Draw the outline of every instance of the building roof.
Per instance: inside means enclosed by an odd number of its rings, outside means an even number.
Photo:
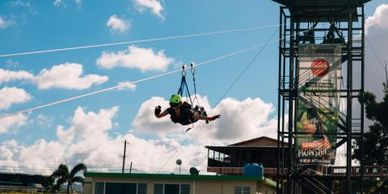
[[[287,7],[290,11],[292,17],[300,21],[306,21],[315,22],[319,20],[320,22],[333,20],[336,21],[344,21],[344,22],[348,20],[348,16],[349,0],[271,0],[273,1]],[[351,5],[350,10],[353,15],[353,21],[357,21],[357,6],[361,6],[370,1],[371,0],[353,0]]]
[[[150,179],[162,179],[169,180],[173,179],[186,180],[246,180],[259,181],[263,180],[259,177],[253,176],[231,176],[221,175],[223,176],[217,175],[193,175],[183,174],[179,175],[175,174],[159,174],[137,173],[118,173],[92,172],[86,172],[84,177],[88,177],[119,178],[129,178]]]
[[[269,137],[263,136],[261,137],[260,137],[244,141],[235,143],[227,146],[206,146],[206,148],[219,151],[223,150],[238,149],[247,149],[254,148],[252,149],[263,148],[277,148],[277,143],[279,142],[275,139]],[[288,143],[287,145],[285,142],[284,147],[288,147]]]
[[[277,147],[277,140],[269,137],[264,136],[260,136],[262,137],[255,138],[248,140],[244,141],[229,145],[230,146],[255,146],[272,147]]]
[[[97,178],[106,178],[133,179],[152,179],[175,180],[221,180],[250,181],[257,181],[272,187],[276,187],[276,182],[273,181],[267,178],[263,178],[256,176],[241,176],[219,175],[192,175],[184,174],[180,175],[174,174],[159,174],[137,173],[122,173],[100,172],[87,172],[83,175],[86,177]]]

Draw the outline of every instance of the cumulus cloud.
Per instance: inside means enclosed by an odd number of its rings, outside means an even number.
[[[123,33],[129,30],[131,26],[128,20],[127,22],[124,18],[120,18],[116,15],[111,15],[113,16],[110,16],[106,24],[112,31],[112,32]]]
[[[97,65],[103,68],[110,69],[117,67],[122,67],[139,69],[142,71],[147,71],[154,70],[165,71],[169,65],[173,63],[174,59],[166,56],[163,50],[157,52],[150,48],[142,48],[134,46],[129,46],[128,49],[116,52],[108,53],[110,52],[103,52],[101,56],[97,60]]]
[[[158,0],[133,0],[134,2],[135,7],[138,11],[143,12],[143,11],[148,9],[155,15],[161,18],[162,19],[164,19],[164,17],[162,14],[163,9],[164,9],[160,1]]]
[[[366,50],[365,59],[366,69],[365,86],[367,90],[375,94],[380,98],[383,96],[383,88],[382,84],[385,80],[384,69],[384,60],[387,64],[388,62],[387,54],[388,46],[388,4],[383,4],[378,6],[372,16],[368,17],[365,24],[367,33],[366,36]]]
[[[57,140],[48,141],[41,139],[30,145],[22,145],[15,141],[4,142],[0,143],[0,151],[5,154],[0,155],[0,164],[7,164],[7,171],[11,171],[16,172],[21,170],[25,173],[36,172],[49,174],[58,164],[62,163],[66,160],[70,166],[80,162],[84,162],[90,170],[107,171],[121,171],[121,165],[122,147],[125,139],[129,143],[127,151],[128,161],[132,161],[135,169],[139,171],[156,172],[160,171],[162,172],[166,171],[170,172],[176,168],[175,160],[171,160],[172,154],[178,152],[173,156],[184,160],[182,167],[187,170],[192,166],[201,166],[203,171],[206,171],[206,153],[205,148],[201,145],[182,145],[181,138],[159,138],[148,140],[138,137],[133,134],[129,133],[125,135],[117,135],[113,137],[109,132],[114,129],[114,124],[113,120],[117,115],[119,110],[116,106],[108,109],[102,109],[97,112],[87,111],[83,108],[79,107],[74,112],[70,126],[57,126]]]
[[[3,69],[0,69],[0,83],[8,82],[12,81],[21,80],[33,80],[34,76],[30,73],[26,71],[11,71]]]
[[[75,89],[80,90],[89,88],[94,85],[100,85],[107,81],[109,77],[105,76],[95,75],[96,74],[83,75],[83,67],[81,64],[73,63],[66,63],[64,64],[56,65],[49,69],[43,69],[36,77],[36,82],[39,89],[61,88],[68,89]]]
[[[371,28],[375,27],[377,28],[388,29],[388,4],[382,4],[377,7],[373,15],[368,17],[366,20],[365,26],[367,31]]]
[[[121,171],[121,160],[124,141],[128,142],[127,148],[128,164],[133,161],[133,167],[136,171],[152,173],[163,172],[177,172],[175,159],[183,159],[182,170],[187,173],[190,167],[196,167],[202,172],[206,172],[207,156],[205,145],[215,145],[228,144],[264,135],[275,137],[276,131],[276,120],[270,116],[273,110],[273,106],[257,98],[253,99],[249,98],[240,101],[232,98],[223,99],[214,109],[209,104],[207,98],[199,96],[200,102],[207,110],[210,115],[221,113],[221,118],[208,124],[202,121],[196,123],[194,128],[186,134],[184,130],[188,127],[172,124],[169,118],[156,119],[153,115],[153,107],[159,104],[166,108],[169,102],[160,97],[154,97],[144,102],[139,109],[132,128],[125,134],[114,135],[114,120],[119,112],[119,107],[113,107],[96,111],[86,111],[85,108],[79,107],[75,110],[68,126],[62,125],[57,126],[57,138],[51,141],[38,140],[30,145],[22,145],[14,141],[0,143],[0,150],[5,153],[0,159],[0,164],[6,163],[18,167],[6,169],[10,171],[17,171],[21,169],[25,172],[43,172],[36,169],[55,168],[59,163],[63,163],[65,158],[69,166],[83,161],[91,171]]]
[[[206,97],[199,97],[201,104],[205,109],[209,115],[221,114],[221,118],[207,124],[202,121],[197,122],[193,131],[200,130],[198,133],[192,131],[195,141],[204,143],[209,142],[217,142],[223,144],[233,143],[237,141],[249,139],[253,137],[266,136],[276,138],[277,121],[275,118],[271,118],[271,113],[273,113],[274,109],[273,105],[265,102],[258,98],[253,99],[249,98],[241,101],[231,98],[223,99],[219,104],[214,107],[211,107]],[[143,132],[148,132],[157,133],[162,136],[166,134],[180,132],[191,126],[184,127],[178,124],[173,124],[168,116],[160,119],[156,119],[153,114],[154,106],[161,105],[163,109],[168,107],[168,101],[160,97],[153,97],[143,103],[139,109],[138,113],[133,122],[134,128]]]
[[[2,109],[6,109],[13,105],[14,104],[18,104],[26,102],[30,100],[32,96],[23,89],[14,87],[5,87],[1,89],[0,90],[0,110]]]
[[[5,133],[12,131],[14,131],[21,127],[25,125],[27,121],[27,116],[26,116],[22,114],[17,114],[17,115],[1,118],[0,119],[0,134]],[[0,153],[2,153],[1,151]]]

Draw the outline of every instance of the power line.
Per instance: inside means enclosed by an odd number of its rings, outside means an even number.
[[[149,42],[160,41],[175,39],[180,39],[196,37],[213,35],[229,33],[236,32],[240,32],[249,31],[268,28],[275,27],[279,26],[279,24],[274,25],[257,26],[244,28],[225,30],[211,32],[199,33],[188,34],[182,35],[170,36],[154,38],[143,39],[130,41],[117,42],[100,44],[85,45],[81,46],[69,47],[53,49],[42,50],[30,51],[14,53],[4,54],[0,54],[0,58],[19,56],[31,55],[48,53],[61,52],[66,51],[77,50],[93,48],[97,48],[122,45],[128,44],[141,43]]]
[[[107,92],[113,90],[120,89],[125,87],[125,85],[117,84],[117,85],[88,93],[64,99],[41,105],[36,106],[31,108],[25,109],[11,113],[1,115],[0,118],[1,119],[13,116],[20,114],[27,113],[40,109],[60,104],[78,99],[101,93]],[[203,65],[229,57],[242,53],[252,50],[265,45],[266,44],[261,44],[253,46],[247,48],[232,52],[203,62],[197,64],[196,66],[200,66]],[[129,83],[135,84],[150,80],[169,75],[174,73],[181,72],[180,68],[169,72],[162,73],[158,75],[148,77],[134,81],[133,81]]]

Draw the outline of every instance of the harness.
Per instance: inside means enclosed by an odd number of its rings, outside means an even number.
[[[187,125],[198,121],[193,119],[195,112],[199,112],[199,114],[207,116],[206,115],[206,113],[203,107],[200,106],[197,96],[196,86],[195,71],[194,63],[190,63],[190,71],[192,75],[193,80],[194,92],[194,99],[192,99],[189,87],[188,86],[186,79],[186,67],[184,64],[182,67],[182,74],[180,86],[177,92],[178,95],[187,97],[189,99],[190,103],[186,103],[181,107],[180,108],[181,110],[180,117],[177,117],[177,116],[174,109],[170,108],[169,107],[169,112],[171,116],[171,120],[175,123],[179,123],[183,125]],[[193,105],[196,100],[197,102],[197,106],[196,104],[194,108]]]

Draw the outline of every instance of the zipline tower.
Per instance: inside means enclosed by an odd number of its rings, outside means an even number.
[[[335,182],[340,183],[341,189],[349,193],[363,190],[364,170],[355,171],[352,167],[352,141],[364,137],[364,107],[357,99],[364,91],[364,71],[365,67],[364,58],[365,51],[364,6],[369,0],[272,0],[280,5],[279,61],[278,128],[278,144],[277,193],[330,193],[339,189]],[[345,158],[347,163],[338,168],[332,167],[336,162],[339,147],[346,149],[345,154],[340,157]],[[335,174],[335,169],[339,169],[343,173]],[[360,161],[359,166],[363,169],[364,162]],[[363,144],[360,148],[363,156]],[[288,154],[291,159],[286,161]],[[355,184],[359,185],[356,189]]]

